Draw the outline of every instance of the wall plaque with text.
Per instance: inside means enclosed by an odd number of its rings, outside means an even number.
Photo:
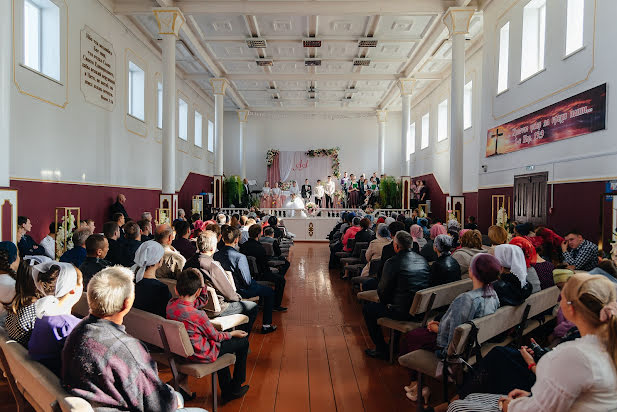
[[[116,99],[116,59],[112,44],[103,38],[86,25],[81,31],[81,44],[80,69],[81,75],[80,86],[86,101],[101,107],[112,112]]]

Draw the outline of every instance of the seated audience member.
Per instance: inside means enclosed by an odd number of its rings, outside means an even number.
[[[29,357],[43,364],[55,374],[60,377],[61,369],[61,353],[66,339],[75,326],[79,323],[80,319],[71,314],[72,307],[79,301],[82,295],[84,285],[81,271],[71,264],[54,262],[53,261],[34,266],[33,273],[34,282],[40,293],[45,296],[36,301],[36,317],[33,330],[28,345]]]
[[[581,333],[582,338],[560,344],[553,350],[544,355],[536,364],[532,356],[524,356],[530,370],[536,374],[536,380],[530,392],[519,389],[512,390],[507,396],[482,394],[471,394],[463,400],[458,400],[450,404],[448,411],[472,411],[501,410],[509,412],[530,411],[605,411],[617,409],[617,399],[614,394],[617,383],[617,307],[615,288],[609,280],[601,276],[578,273],[569,278],[561,293],[560,307],[565,317],[573,322]]]
[[[105,259],[112,265],[120,265],[123,259],[124,252],[122,244],[119,240],[120,236],[120,228],[116,222],[111,221],[107,222],[103,225],[103,233],[108,242],[109,249]]]
[[[241,235],[239,243],[240,245],[244,243],[249,238],[248,234],[248,230],[250,226],[250,225],[255,223],[254,218],[252,223],[247,225],[248,219],[249,218],[245,215],[241,216],[240,217],[240,227]]]
[[[119,194],[117,197],[116,202],[110,206],[110,216],[112,221],[117,221],[117,220],[113,218],[115,214],[121,213],[126,221],[130,218],[126,211],[124,205],[126,201],[126,197],[122,194]]]
[[[456,297],[440,321],[430,321],[425,328],[419,328],[407,333],[404,338],[401,353],[405,354],[421,349],[432,351],[440,351],[447,350],[448,346],[454,335],[454,331],[458,326],[474,319],[492,314],[499,308],[499,298],[491,285],[499,276],[501,267],[496,258],[488,254],[476,254],[470,262],[469,276],[473,283],[473,289]],[[407,397],[413,401],[417,401],[417,374],[412,371],[412,381],[410,385],[405,387]],[[430,395],[429,387],[422,387],[422,395],[426,404]],[[448,235],[439,235],[436,241],[442,236]]]
[[[225,245],[212,256],[220,263],[224,270],[231,272],[238,292],[243,298],[249,298],[257,296],[263,299],[264,305],[263,312],[262,333],[269,333],[276,330],[276,326],[272,324],[272,312],[274,305],[274,291],[269,287],[258,284],[254,279],[252,279],[246,256],[234,249],[237,245],[240,235],[239,230],[226,226],[222,231],[222,240]]]
[[[177,220],[175,226],[176,236],[171,245],[186,259],[188,259],[193,256],[196,252],[196,247],[195,242],[189,240],[190,232],[190,226],[188,222],[184,220]]]
[[[488,230],[488,236],[491,243],[491,246],[488,252],[494,255],[496,246],[508,243],[508,234],[506,230],[501,226],[495,225],[491,225]]]
[[[42,239],[39,246],[43,248],[45,252],[44,254],[50,258],[55,260],[56,244],[56,232],[57,226],[55,222],[51,222],[49,226],[49,232],[47,236]]]
[[[145,242],[146,241],[155,239],[154,238],[152,221],[153,221],[152,215],[151,213],[146,211],[142,213],[141,217],[141,221],[143,221],[147,222],[147,234],[143,232],[143,228],[140,224],[140,228],[142,228],[142,238],[141,240]]]
[[[132,221],[124,224],[125,238],[121,243],[123,248],[123,254],[122,265],[126,267],[131,267],[134,263],[135,253],[142,243],[141,236],[141,231],[138,224]]]
[[[277,239],[281,239],[285,237],[284,231],[279,227],[279,219],[275,216],[270,216],[268,219],[268,225],[274,229],[274,237]]]
[[[528,274],[524,254],[521,248],[517,246],[508,244],[502,244],[495,247],[495,251],[494,255],[500,263],[502,270],[499,281],[495,282],[494,287],[500,299],[500,306],[517,306],[523,303],[532,293],[532,287],[527,278]]]
[[[136,223],[138,224],[140,229],[141,241],[144,242],[149,240],[153,240],[154,237],[150,231],[151,230],[151,226],[150,222],[144,219],[141,220]]]
[[[383,268],[385,267],[385,263],[392,257],[396,255],[394,248],[394,237],[399,231],[404,230],[404,224],[396,221],[392,221],[388,226],[389,233],[392,240],[389,244],[387,244],[383,247],[380,259],[381,261],[380,270],[377,275],[377,281],[379,281],[383,272]]]
[[[104,269],[92,278],[87,290],[90,315],[83,319],[73,330],[66,340],[62,354],[62,369],[61,380],[63,385],[69,393],[86,399],[94,408],[112,410],[153,411],[169,412],[176,411],[182,404],[182,398],[169,386],[160,380],[156,364],[143,344],[126,333],[123,320],[133,306],[134,294],[133,273],[127,268],[117,266]],[[118,376],[127,377],[119,380]]]
[[[120,239],[124,239],[124,226],[126,222],[125,217],[122,213],[117,213],[112,216],[112,221],[116,222],[117,223],[120,230]]]
[[[232,228],[240,229],[240,215],[236,213],[235,212],[232,216],[230,221],[229,224]]]
[[[584,239],[580,232],[576,230],[570,230],[561,245],[564,262],[568,264],[570,269],[575,270],[589,271],[598,266],[598,247],[588,240]]]
[[[155,240],[161,244],[165,248],[165,253],[163,259],[163,263],[161,267],[157,269],[156,274],[157,277],[161,277],[175,279],[182,270],[186,262],[186,260],[172,245],[174,234],[172,227],[166,224],[157,226],[155,234]]]
[[[17,271],[20,265],[20,259],[17,247],[11,241],[2,241],[0,244],[0,327],[4,327],[7,314],[6,306],[12,302],[15,296],[15,290]]]
[[[437,259],[437,255],[434,249],[433,244],[435,238],[439,235],[448,233],[445,227],[439,223],[431,225],[430,232],[430,239],[428,239],[426,245],[421,249],[420,253],[428,262],[432,262]]]
[[[225,214],[221,213],[220,212],[217,216],[217,222],[219,226],[225,225],[227,222],[227,217]]]
[[[411,235],[414,243],[412,248],[416,253],[420,253],[423,247],[426,245],[427,241],[424,237],[424,233],[422,227],[416,224],[412,224],[409,229]]]
[[[430,273],[429,286],[435,286],[461,280],[461,270],[457,261],[451,256],[452,244],[453,240],[451,236],[447,235],[438,235],[434,241],[434,246],[433,246],[438,257],[433,263],[430,268]]]
[[[376,235],[376,239],[370,242],[365,254],[365,256],[367,263],[363,269],[361,273],[361,277],[367,277],[369,274],[370,265],[372,260],[381,258],[383,247],[390,243],[391,243],[391,236],[387,226],[383,222],[377,225]]]
[[[460,246],[459,237],[460,232],[462,228],[461,229],[461,224],[455,219],[450,219],[447,223],[447,234],[449,234],[453,239],[452,245],[454,250]]]
[[[184,323],[195,353],[189,359],[194,362],[211,363],[216,361],[221,355],[229,353],[235,354],[234,374],[232,380],[229,367],[222,369],[217,372],[222,395],[222,403],[242,397],[249,389],[249,385],[243,385],[246,378],[246,362],[249,345],[246,332],[239,330],[228,332],[220,332],[215,329],[205,312],[197,308],[206,305],[208,297],[202,276],[198,270],[191,268],[181,272],[177,278],[176,290],[179,297],[171,300],[167,306],[167,318]]]
[[[93,219],[88,218],[80,221],[80,228],[83,227],[87,228],[89,229],[91,233],[95,233],[95,229],[96,229],[95,223]]]
[[[370,337],[377,348],[365,350],[368,356],[385,359],[387,355],[387,348],[382,331],[377,322],[378,318],[386,317],[398,320],[410,320],[409,310],[416,292],[429,286],[429,265],[423,257],[411,250],[412,242],[411,235],[403,230],[396,232],[393,242],[396,255],[388,260],[385,264],[382,276],[379,282],[377,292],[379,296],[379,303],[369,302],[363,306],[363,315]]]
[[[361,219],[358,217],[354,217],[352,221],[352,226],[347,229],[344,234],[342,240],[343,247],[343,251],[348,252],[352,252],[353,250],[349,245],[349,239],[355,239],[356,234],[361,231],[360,223]]]
[[[259,238],[261,243],[268,243],[272,245],[273,249],[273,257],[279,260],[284,260],[287,262],[285,266],[285,272],[289,266],[289,262],[282,256],[282,252],[280,246],[279,240],[274,237],[274,229],[268,226],[263,229],[263,236]]]
[[[164,318],[166,315],[166,308],[168,303],[172,296],[167,285],[156,279],[156,270],[161,267],[163,256],[165,251],[162,245],[155,241],[148,241],[141,244],[137,250],[134,257],[134,265],[130,268],[135,274],[135,299],[132,307],[155,314]]]
[[[558,235],[553,231],[545,227],[541,227],[536,230],[536,235],[533,239],[535,239],[534,246],[541,249],[538,251],[544,260],[550,261],[556,264],[561,261],[561,245],[565,239]]]
[[[428,241],[430,238],[430,230],[428,227],[428,219],[426,218],[418,218],[417,220],[417,224],[421,227],[424,233],[424,238]]]
[[[461,247],[452,253],[452,257],[459,263],[462,277],[466,277],[469,267],[471,261],[476,254],[485,253],[485,251],[482,247],[482,234],[477,230],[467,230],[460,238]]]
[[[178,217],[172,222],[172,225],[175,229],[176,224],[181,221],[187,222],[188,223],[185,210],[181,208],[178,208],[177,213]],[[190,224],[189,222],[189,226],[190,228]]]
[[[617,269],[615,265],[612,260],[606,259],[602,259],[598,264],[598,266],[590,271],[588,272],[591,274],[595,274],[604,276],[614,283],[617,283]]]
[[[31,236],[26,234],[32,230],[32,224],[29,218],[24,216],[18,216],[17,238],[18,240],[17,246],[21,257],[28,255],[46,255],[46,250],[36,243]]]
[[[522,237],[527,239],[528,241],[531,238],[530,233],[532,233],[532,231],[535,236],[535,232],[533,232],[533,225],[529,222],[525,222],[527,223],[522,223],[515,225],[514,230],[514,237]]]
[[[555,267],[552,262],[547,261],[537,254],[536,250],[528,239],[520,237],[514,237],[509,243],[520,247],[523,251],[528,269],[528,280],[532,285],[532,293],[534,293],[541,289],[545,289],[554,285],[553,276],[553,271]]]
[[[97,273],[103,269],[111,265],[110,261],[105,260],[110,248],[109,247],[109,242],[102,234],[93,234],[88,237],[85,244],[87,255],[83,262],[79,268],[83,276],[83,283],[84,289],[87,289],[88,281]]]
[[[198,252],[194,256],[187,260],[184,269],[191,268],[200,269],[206,285],[215,289],[219,302],[221,308],[221,312],[213,315],[220,316],[226,316],[236,314],[244,314],[249,318],[249,322],[237,328],[250,333],[258,312],[258,306],[256,302],[242,300],[242,298],[236,291],[233,279],[229,279],[220,263],[213,259],[213,256],[216,251],[217,237],[215,231],[205,231],[198,236],[197,241]]]
[[[467,218],[467,222],[464,227],[465,229],[474,230],[478,230],[478,226],[476,223],[476,217],[474,216],[470,216]]]
[[[373,240],[374,236],[374,231],[370,230],[371,222],[369,218],[365,217],[359,221],[360,230],[356,234],[354,238],[356,243],[364,242],[365,243],[369,243]]]
[[[60,257],[59,262],[70,263],[77,267],[81,266],[87,255],[87,252],[85,246],[86,241],[92,233],[89,228],[85,227],[86,228],[80,228],[75,230],[72,236],[73,248],[68,250]]]
[[[245,255],[254,257],[256,259],[257,267],[261,281],[267,281],[275,283],[275,298],[273,310],[283,312],[287,310],[287,308],[281,306],[286,282],[284,276],[285,275],[272,273],[268,264],[268,259],[265,248],[259,241],[260,234],[262,229],[260,225],[254,224],[249,229],[249,238],[244,244],[240,246],[240,252]]]
[[[15,294],[13,299],[6,307],[8,313],[5,324],[5,328],[8,336],[12,339],[27,347],[36,318],[36,302],[39,294],[34,284],[32,273],[32,268],[28,261],[21,261],[17,270],[15,282]]]

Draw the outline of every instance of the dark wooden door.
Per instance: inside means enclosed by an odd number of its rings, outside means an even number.
[[[534,226],[545,225],[547,222],[547,193],[548,171],[543,173],[515,176],[514,181],[514,210],[513,219],[519,222],[532,222]]]

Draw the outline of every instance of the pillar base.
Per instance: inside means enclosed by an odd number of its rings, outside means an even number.
[[[223,175],[214,175],[213,178],[213,195],[214,193],[213,200],[213,209],[219,209],[223,208]]]
[[[156,218],[157,224],[172,224],[177,217],[178,205],[178,195],[174,193],[175,194],[165,194],[161,193],[159,199],[159,207],[156,211]]]
[[[460,223],[462,228],[464,226],[465,212],[465,200],[464,196],[446,196],[446,222],[451,219],[451,215]]]

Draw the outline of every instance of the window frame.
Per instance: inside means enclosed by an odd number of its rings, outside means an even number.
[[[448,128],[448,122],[449,118],[448,113],[449,115],[448,99],[446,98],[439,103],[437,107],[437,143],[449,139]],[[445,104],[445,116],[443,111]],[[445,119],[441,117],[444,115]]]
[[[214,132],[215,134],[214,127],[214,122],[208,118],[207,122],[208,126],[208,135],[207,148],[208,152],[213,153],[215,148],[214,145]]]
[[[54,0],[23,0],[22,11],[22,31],[21,35],[22,45],[20,66],[25,68],[44,77],[57,83],[62,84],[62,73],[63,69],[62,58],[62,33],[61,28],[63,17],[63,9]],[[27,40],[32,38],[28,35],[31,31],[26,23],[28,14],[26,10],[28,6],[37,12],[36,21],[36,35],[34,38],[36,45],[36,64],[31,64],[27,61],[32,53],[28,51],[28,45],[32,43]],[[51,29],[46,27],[52,22],[55,24]],[[44,2],[50,5],[44,6],[37,2]],[[53,62],[52,68],[47,67]],[[49,32],[53,29],[54,33]]]
[[[416,122],[414,121],[410,123],[409,128],[409,134],[407,138],[407,157],[408,159],[410,155],[415,153],[416,149]]]
[[[193,142],[195,146],[201,148],[199,149],[203,149],[203,116],[198,110],[194,110],[194,140]],[[200,125],[199,129],[200,133],[198,133],[197,122],[198,117],[200,121],[199,123]],[[199,134],[199,144],[197,144],[197,138]]]
[[[520,84],[546,70],[546,20],[547,4],[546,0],[530,0],[523,8],[523,14],[521,44],[521,63]],[[535,56],[525,55],[524,50],[533,50],[535,51]],[[525,64],[529,58],[536,62],[535,67]],[[532,37],[530,42],[527,42],[528,38],[527,33]],[[532,69],[525,69],[529,66]],[[526,25],[531,25],[531,27],[526,27]],[[541,3],[536,5],[535,3]]]
[[[430,145],[430,111],[429,111],[423,115],[421,119],[421,150],[427,149]],[[425,139],[426,136],[426,141]]]
[[[567,0],[566,13],[566,35],[564,41],[564,55],[563,59],[566,59],[571,56],[579,52],[585,48],[585,8],[586,8],[584,0]],[[582,22],[580,29],[580,45],[572,50],[568,51],[568,39],[571,34],[569,30],[570,24],[570,10],[571,2],[575,1],[580,1],[582,4],[582,14],[580,17],[574,18],[574,21],[578,21]]]
[[[497,89],[497,96],[509,90],[509,61],[510,29],[510,20],[501,26],[499,30],[498,51]],[[502,80],[504,81],[503,88],[500,86]]]
[[[473,80],[469,80],[464,86],[464,96],[463,101],[464,99],[463,116],[463,124],[464,130],[472,129],[473,125]],[[467,120],[469,121],[467,124]]]
[[[127,92],[128,96],[127,109],[127,114],[133,118],[145,123],[146,115],[146,71],[136,62],[129,58],[127,66]],[[141,91],[142,96],[141,109],[143,118],[134,112],[135,88],[134,90],[135,74],[139,71],[131,69],[131,65],[135,66],[141,73],[142,78],[141,80],[142,84]]]
[[[178,95],[177,101],[178,111],[177,110],[178,116],[178,130],[177,137],[183,141],[188,142],[189,127],[188,122],[189,109],[188,102]],[[186,111],[184,117],[182,112],[184,107]],[[186,135],[182,136],[183,127]],[[182,122],[184,118],[184,123]]]
[[[157,114],[157,128],[161,130],[162,130],[163,126],[163,84],[162,82],[157,80],[157,108],[156,106]]]

